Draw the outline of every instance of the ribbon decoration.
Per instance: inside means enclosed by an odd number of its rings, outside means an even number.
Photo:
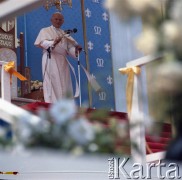
[[[15,70],[15,62],[13,61],[12,61],[8,62],[8,63],[4,65],[4,70],[10,74],[10,82],[12,85],[12,75],[16,76],[18,78],[22,81],[28,80],[25,78],[27,77],[25,77],[19,73]]]
[[[120,68],[119,70],[121,74],[125,74],[128,75],[126,90],[127,107],[128,114],[130,115],[132,106],[133,89],[134,81],[134,77],[135,73],[136,75],[140,74],[141,70],[140,67],[135,66],[133,67]]]
[[[88,80],[88,81],[93,89],[97,92],[101,91],[102,89],[98,82],[96,80],[84,67],[80,62],[81,69],[82,68],[85,73]],[[80,93],[78,82],[74,68],[71,64],[66,57],[65,58],[67,61],[70,68],[71,69],[75,79],[75,87],[76,85],[75,89],[75,93],[74,98],[79,97]]]
[[[134,80],[134,76],[135,74],[138,75],[142,72],[141,71],[140,67],[134,66],[135,67],[121,68],[119,70],[121,74],[127,74],[128,76],[126,90],[127,107],[128,114],[130,115],[132,109],[130,108],[132,108],[132,104],[133,90]],[[147,142],[146,143],[146,149],[149,154],[153,153],[149,146]]]
[[[103,89],[101,87],[94,77],[85,69],[83,65],[79,62],[80,63],[80,67],[82,68],[85,73],[89,83],[90,83],[91,87],[96,91],[94,92],[99,92]],[[75,87],[76,91],[74,97],[78,97],[80,94],[79,86],[78,84],[78,80],[77,80],[74,68],[65,56],[66,61],[67,59],[68,64],[74,75],[76,84],[76,89]]]
[[[99,84],[93,76],[84,68],[82,64],[81,65],[81,66],[84,71],[91,86],[96,92],[98,92],[102,90],[101,86]]]

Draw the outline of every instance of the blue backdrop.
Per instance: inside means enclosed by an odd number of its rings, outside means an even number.
[[[110,39],[111,37],[109,29],[109,16],[107,11],[103,7],[103,0],[86,0],[84,10],[86,25],[86,29],[88,53],[90,72],[96,79],[102,88],[101,92],[97,93],[92,89],[91,96],[91,108],[107,108],[110,110],[115,110],[113,83],[112,61],[111,56],[111,52]],[[34,42],[41,28],[48,26],[50,26],[50,20],[52,13],[58,11],[53,7],[47,11],[42,7],[39,8],[34,10],[29,13],[25,14],[17,19],[17,32],[19,37],[20,32],[23,32],[25,37],[25,60],[26,66],[31,67],[31,80],[42,80],[41,62],[42,50],[34,46]],[[81,6],[80,1],[73,1],[73,7],[63,6],[62,14],[63,14],[65,18],[65,22],[61,29],[70,29],[77,28],[78,32],[72,35],[84,48],[83,27],[82,23]],[[88,83],[85,73],[81,69],[81,90],[82,104],[89,104]],[[80,56],[80,61],[83,66],[86,67],[86,59],[83,51]],[[77,64],[76,60],[69,58],[70,62],[75,68],[77,73]],[[77,99],[77,103],[80,101]]]

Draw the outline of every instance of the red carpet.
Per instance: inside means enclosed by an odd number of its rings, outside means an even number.
[[[166,123],[165,123],[161,126],[163,127],[161,133],[156,137],[157,136],[152,136],[147,134],[146,137],[146,141],[148,145],[148,146],[153,153],[158,152],[165,151],[170,141],[171,141],[172,135],[171,125]],[[147,148],[147,154],[151,153],[150,152]]]
[[[147,134],[146,137],[146,142],[148,146],[148,148],[146,148],[147,154],[152,153],[158,152],[165,151],[170,141],[172,136],[171,125],[166,123],[167,124],[163,124],[162,132],[161,132],[159,137],[152,136]],[[44,108],[48,109],[49,108],[51,104],[42,102],[34,102],[36,103],[31,103],[23,106],[21,107],[36,114],[37,109],[41,107]],[[127,113],[121,112],[112,111],[108,112],[107,116],[112,117],[114,117],[121,121],[128,121]],[[88,115],[89,117],[89,113],[97,110],[93,109],[87,109],[86,112]],[[104,117],[104,119],[103,123],[107,122],[107,118]],[[102,117],[101,120],[103,120]]]
[[[30,103],[23,106],[20,106],[23,108],[36,114],[36,112],[40,107],[43,108],[47,109],[52,105],[49,103],[40,102],[36,102],[34,103]],[[108,116],[114,117],[118,119],[119,120],[125,120],[129,119],[127,117],[127,113],[112,111],[108,112],[110,111],[106,111],[108,114]],[[89,108],[86,110],[86,114],[87,112],[88,114],[94,111],[97,111],[94,109]]]

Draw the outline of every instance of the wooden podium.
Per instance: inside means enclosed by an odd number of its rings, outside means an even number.
[[[42,89],[38,90],[35,90],[29,93],[24,95],[24,98],[33,99],[37,101],[39,101],[44,102],[43,91]]]

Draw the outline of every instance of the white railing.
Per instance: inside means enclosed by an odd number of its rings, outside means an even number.
[[[11,100],[11,91],[10,78],[10,74],[4,70],[4,65],[8,63],[7,62],[1,61],[0,62],[1,74],[0,78],[1,76],[1,97],[2,99],[10,102]]]
[[[20,119],[23,117],[23,118],[28,120],[33,119],[40,120],[40,118],[36,116],[33,115],[24,109],[12,104],[11,101],[12,97],[11,88],[12,88],[10,82],[10,74],[4,70],[4,65],[8,63],[9,62],[0,61],[1,78],[0,83],[1,81],[1,89],[0,108],[0,119],[1,119],[8,123],[13,124],[15,119],[19,120]],[[32,102],[36,102],[36,100],[23,98],[13,97],[14,100],[23,101],[28,103]],[[16,80],[15,82],[17,82]]]
[[[23,121],[31,122],[31,123],[35,124],[41,120],[40,117],[37,116],[27,111],[22,108],[15,105],[10,102],[4,100],[0,98],[0,119],[1,119],[8,123],[12,125],[17,125],[15,124],[19,122],[17,121],[21,121],[23,124]]]
[[[1,80],[0,78],[1,86],[0,85],[1,89],[1,93],[0,97],[4,100],[11,102],[11,100],[13,100],[21,102],[21,101],[23,102],[32,103],[30,102],[35,102],[38,100],[23,98],[17,97],[17,77],[13,76],[11,77],[12,79],[12,84],[10,84],[10,74],[4,70],[4,65],[8,63],[9,62],[1,61],[0,62],[0,72],[1,72],[0,76]]]
[[[127,68],[136,66],[141,68],[141,74],[139,75],[134,75],[133,95],[132,98],[132,105],[130,117],[130,125],[135,124],[137,123],[136,114],[138,114],[142,115],[146,114],[146,106],[148,106],[148,104],[144,103],[144,96],[148,96],[143,92],[143,84],[146,83],[142,76],[145,76],[144,70],[142,67],[149,63],[153,61],[158,60],[162,57],[160,56],[155,56],[150,55],[137,59],[136,59],[127,63],[126,66]],[[154,153],[146,155],[146,148],[145,129],[145,120],[143,115],[139,120],[138,125],[133,128],[130,129],[130,136],[131,142],[135,143],[139,149],[139,151],[133,146],[131,146],[131,156],[133,157],[134,161],[142,163],[150,162],[158,160],[163,158],[165,152]]]

